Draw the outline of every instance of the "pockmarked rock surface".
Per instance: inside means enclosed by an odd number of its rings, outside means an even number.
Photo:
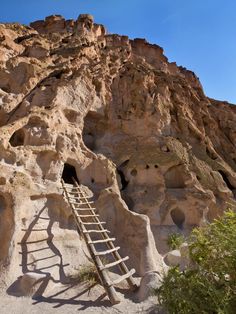
[[[66,20],[58,14],[25,26],[16,23],[0,25],[0,237],[1,241],[0,254],[1,271],[0,276],[1,293],[28,295],[27,288],[50,303],[54,289],[59,291],[61,286],[71,284],[71,278],[77,274],[81,265],[86,264],[88,254],[82,240],[78,236],[70,208],[63,196],[61,181],[75,174],[79,182],[88,193],[92,193],[98,210],[121,249],[121,254],[129,256],[128,266],[135,268],[140,278],[151,272],[160,274],[165,268],[162,255],[168,251],[166,240],[171,233],[188,234],[193,227],[206,224],[222,213],[231,204],[235,204],[236,188],[236,107],[228,103],[211,99],[206,96],[199,80],[193,72],[169,62],[161,47],[150,44],[144,39],[131,40],[126,36],[107,33],[104,26],[95,24],[92,15],[81,14],[77,20]],[[31,284],[35,279],[40,286],[36,292]],[[20,291],[16,291],[18,283]]]

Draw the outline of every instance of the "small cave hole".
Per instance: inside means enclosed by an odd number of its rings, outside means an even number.
[[[151,167],[148,165],[147,164],[145,168],[148,169]]]
[[[122,188],[121,186],[121,191],[125,190],[129,183],[128,179],[127,181],[125,175],[123,171],[124,168],[128,165],[129,161],[130,160],[126,160],[121,164],[119,164],[121,165],[117,167],[117,173],[119,174],[121,182]]]
[[[78,115],[76,111],[74,110],[65,109],[64,112],[65,116],[68,121],[72,123],[76,123],[77,121]]]
[[[182,229],[183,227],[183,226],[185,219],[185,214],[178,208],[176,208],[172,210],[170,214],[173,221],[178,228]]]
[[[207,148],[206,149],[206,153],[212,160],[216,160],[217,158],[217,156]]]
[[[64,166],[62,174],[62,178],[64,182],[70,184],[74,184],[73,177],[77,182],[78,184],[79,182],[79,180],[78,180],[75,167],[67,163],[65,163]]]
[[[5,87],[1,87],[1,88],[4,92],[9,93],[11,92],[10,86],[3,86]]]
[[[158,165],[153,166],[157,169],[158,167]]]
[[[57,70],[55,71],[48,76],[51,77],[55,77],[57,79],[61,79],[62,76],[64,72],[63,70]]]
[[[87,148],[88,148],[92,151],[96,150],[95,149],[95,139],[94,135],[90,132],[87,132],[89,133],[83,134],[84,145],[85,144]]]
[[[133,176],[136,176],[137,174],[137,170],[135,169],[131,169],[133,170],[129,173]]]
[[[217,171],[220,173],[224,181],[228,188],[232,191],[236,189],[231,183],[228,178],[226,174],[221,170]]]
[[[120,177],[121,181],[121,186],[122,184],[121,191],[125,190],[129,183],[128,179],[127,181],[124,174],[122,171],[123,170],[117,169],[117,171]]]
[[[173,166],[167,171],[164,177],[165,177],[165,180],[166,188],[175,189],[179,189],[184,188],[186,187],[183,174],[183,167],[179,166]]]
[[[91,178],[91,183],[94,183],[95,182],[94,178]]]
[[[5,177],[1,177],[0,180],[0,185],[5,185],[6,183],[6,178]]]
[[[11,146],[13,147],[22,146],[24,145],[25,135],[24,130],[22,129],[18,129],[20,130],[15,131],[12,135],[9,141]]]

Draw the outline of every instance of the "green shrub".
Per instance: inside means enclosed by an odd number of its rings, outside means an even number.
[[[169,313],[174,314],[200,313],[225,314],[232,314],[236,312],[236,213],[232,211],[227,211],[222,217],[205,227],[193,230],[189,240],[189,247],[190,255],[193,265],[191,269],[187,269],[181,272],[178,267],[171,268],[165,277],[162,286],[154,292],[158,297],[159,303],[163,305]]]
[[[167,240],[167,243],[170,249],[174,250],[179,248],[182,243],[184,242],[184,237],[180,234],[174,233],[170,235],[169,236]]]

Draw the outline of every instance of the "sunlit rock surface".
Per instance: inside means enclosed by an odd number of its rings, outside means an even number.
[[[144,39],[130,40],[125,36],[107,34],[104,26],[95,24],[92,15],[81,15],[76,21],[66,20],[60,16],[51,16],[42,21],[36,21],[28,27],[17,24],[0,24],[0,171],[0,237],[1,287],[13,295],[22,274],[37,274],[45,284],[44,295],[56,285],[67,283],[80,266],[87,261],[85,245],[78,236],[70,209],[62,194],[61,177],[65,179],[75,173],[84,190],[93,195],[99,213],[115,237],[123,255],[129,255],[128,266],[136,268],[137,276],[143,276],[148,272],[162,272],[164,263],[161,255],[168,251],[166,240],[171,233],[188,234],[193,227],[206,224],[223,212],[231,204],[235,204],[236,188],[236,107],[228,103],[209,99],[204,93],[200,82],[194,73],[169,62],[160,46],[148,44]],[[33,288],[28,283],[22,288],[27,295],[26,287]]]

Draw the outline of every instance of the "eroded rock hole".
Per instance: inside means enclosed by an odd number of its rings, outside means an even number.
[[[173,166],[175,167],[171,167],[166,173],[165,176],[165,180],[166,188],[178,189],[179,188],[185,188],[185,184],[183,176],[183,167],[179,166]]]
[[[9,141],[11,146],[13,147],[22,146],[24,145],[25,135],[25,133],[23,129],[18,129],[20,130],[15,131],[11,137]]]
[[[122,184],[121,191],[125,190],[129,183],[128,179],[127,181],[124,174],[122,171],[122,170],[117,169],[117,171],[120,177],[121,181],[121,186]]]
[[[222,177],[228,188],[232,191],[236,189],[231,183],[228,178],[226,174],[221,170],[217,171],[220,173]]]
[[[170,214],[173,221],[178,228],[182,229],[183,227],[183,226],[185,219],[185,214],[178,208],[176,208],[172,210]]]
[[[129,160],[127,160],[123,162],[117,169],[117,173],[119,174],[121,182],[121,191],[125,190],[129,183],[129,182],[126,178],[124,173],[124,169],[127,165],[129,162]]]
[[[206,149],[206,153],[211,159],[216,160],[217,158],[217,156],[207,148]]]
[[[131,169],[133,170],[129,173],[133,176],[136,176],[137,174],[137,170],[135,169]]]
[[[86,146],[92,151],[96,150],[95,149],[95,139],[92,133],[90,132],[86,134],[84,134],[83,139]]]
[[[78,180],[75,167],[67,163],[65,163],[64,166],[62,174],[62,179],[63,179],[65,183],[72,184],[74,183],[73,178],[79,183],[79,180]]]

